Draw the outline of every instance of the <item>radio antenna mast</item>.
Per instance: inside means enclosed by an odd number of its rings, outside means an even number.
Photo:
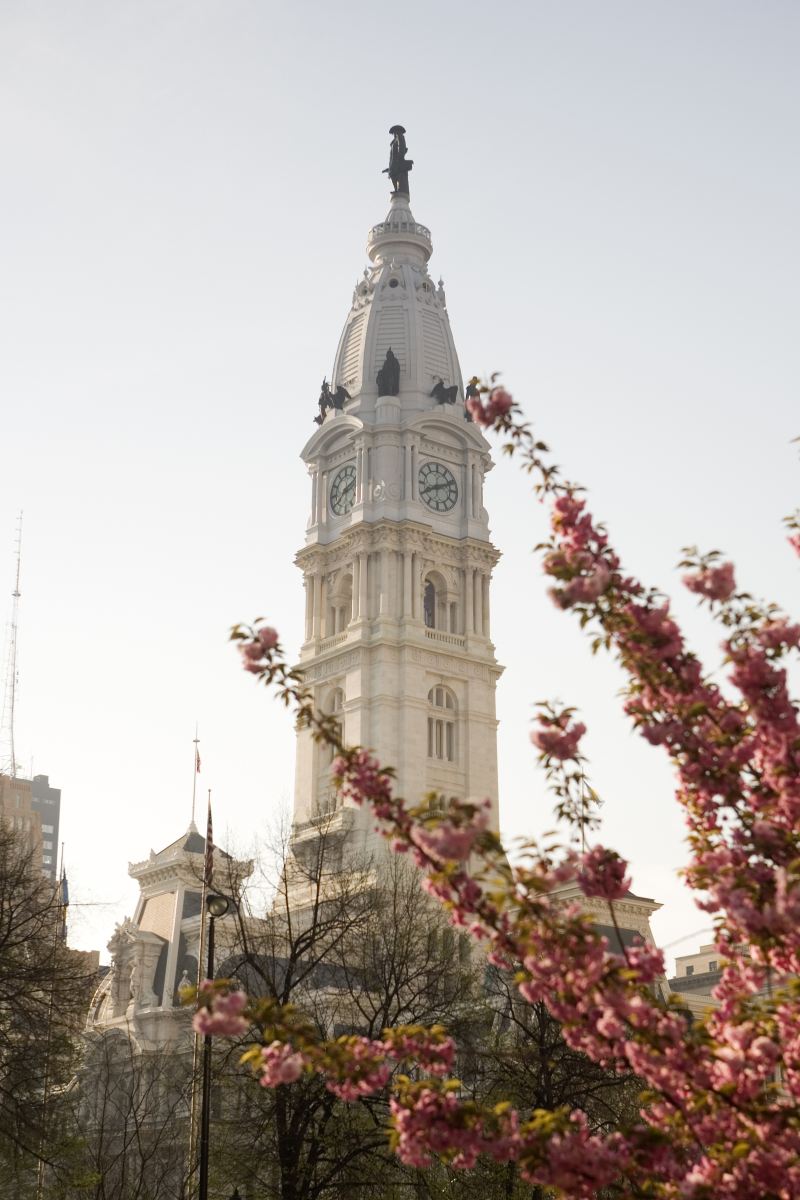
[[[12,593],[12,613],[8,636],[2,714],[0,721],[0,743],[7,744],[7,750],[0,762],[0,770],[5,766],[10,777],[16,777],[17,771],[14,736],[16,695],[18,680],[17,653],[17,640],[19,613],[22,530],[22,511],[19,512],[15,538],[15,550],[16,564],[14,589]]]

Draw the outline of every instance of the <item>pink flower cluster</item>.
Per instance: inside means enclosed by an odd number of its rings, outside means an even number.
[[[546,718],[540,718],[544,723],[541,728],[533,731],[530,736],[532,743],[547,757],[560,760],[573,759],[577,757],[579,752],[579,743],[586,730],[586,726],[580,722],[569,725],[548,723]]]
[[[400,1062],[406,1061],[436,1077],[444,1077],[452,1071],[455,1062],[456,1048],[454,1041],[440,1028],[426,1029],[419,1027],[402,1027],[385,1031],[384,1046],[386,1054]]]
[[[193,1029],[200,1034],[206,1035],[234,1037],[244,1034],[250,1026],[250,1022],[242,1015],[248,1003],[247,995],[243,991],[209,992],[212,985],[210,981],[205,981],[200,990],[200,995],[207,994],[206,1003],[196,1011],[193,1020]]]
[[[376,816],[382,819],[388,819],[394,814],[391,802],[391,777],[385,773],[376,759],[365,750],[354,752],[351,756],[340,755],[334,758],[331,766],[332,774],[338,782],[343,795],[359,805],[365,802],[371,804]]]
[[[452,861],[459,862],[468,859],[476,839],[488,827],[491,803],[488,799],[475,812],[473,816],[458,824],[450,820],[443,820],[433,827],[415,825],[411,831],[411,837],[415,845],[431,858],[439,862]]]
[[[716,566],[709,566],[695,572],[683,576],[683,582],[688,590],[711,600],[726,601],[734,594],[736,585],[735,581],[733,564],[729,562]]]
[[[599,897],[610,901],[622,898],[630,888],[630,879],[626,874],[627,863],[614,851],[600,846],[596,846],[582,855],[576,881],[586,897]]]
[[[558,545],[547,553],[543,562],[545,572],[558,581],[559,586],[550,589],[549,596],[560,608],[566,609],[578,604],[594,603],[609,590],[614,578],[613,573],[618,564],[617,558],[606,550],[606,538],[597,535],[589,515],[585,513],[585,502],[569,492],[558,496],[553,506],[553,528],[558,538]]]
[[[478,397],[471,397],[466,402],[466,407],[473,420],[480,425],[487,426],[493,425],[498,418],[506,416],[510,411],[513,405],[513,397],[503,388],[498,386],[491,389],[486,404]]]
[[[386,1047],[385,1043],[358,1036],[339,1038],[335,1045],[333,1061],[325,1065],[326,1088],[342,1100],[352,1102],[364,1096],[371,1095],[385,1087],[392,1073],[392,1063],[387,1061]]]
[[[389,1104],[397,1140],[397,1154],[409,1166],[423,1168],[430,1165],[435,1155],[444,1156],[456,1169],[473,1169],[482,1153],[487,1152],[499,1159],[512,1157],[518,1140],[518,1116],[512,1111],[490,1116],[462,1103],[452,1091],[423,1086],[415,1089],[409,1089],[401,1097],[393,1096]]]
[[[277,631],[271,627],[266,626],[258,629],[252,640],[238,643],[245,670],[254,674],[261,674],[265,663],[277,646],[279,639]]]
[[[306,1061],[301,1053],[294,1051],[291,1045],[275,1040],[261,1050],[260,1059],[258,1064],[259,1080],[261,1086],[272,1088],[284,1084],[292,1083],[299,1079],[303,1072]]]

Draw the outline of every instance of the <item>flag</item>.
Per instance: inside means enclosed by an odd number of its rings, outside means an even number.
[[[212,885],[213,869],[213,854],[214,850],[213,843],[212,813],[211,808],[211,794],[209,789],[208,804],[208,814],[205,847],[204,874],[203,878],[206,888],[210,890]]]
[[[69,894],[67,877],[63,867],[60,885],[60,902],[63,907],[67,908],[69,904]]]
[[[196,773],[199,774],[201,770],[201,761],[197,744],[196,745],[196,758],[195,765]]]

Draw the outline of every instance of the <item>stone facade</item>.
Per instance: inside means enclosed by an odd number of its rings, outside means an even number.
[[[186,834],[159,852],[152,851],[146,860],[129,864],[129,874],[139,883],[140,893],[133,916],[118,924],[108,944],[112,964],[93,997],[86,1029],[97,1032],[118,1027],[134,1037],[141,1048],[160,1047],[188,1036],[190,1011],[182,1007],[179,992],[182,983],[197,984],[200,944],[202,877],[206,841],[192,825]],[[215,847],[215,879],[226,894],[235,894],[251,869],[251,863],[237,862]],[[231,916],[217,921],[217,963],[221,962],[237,943],[236,926]]]

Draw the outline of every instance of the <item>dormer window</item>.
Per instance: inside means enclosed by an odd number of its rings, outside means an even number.
[[[391,278],[389,281],[389,287],[394,288],[399,287],[399,280],[396,278]]]

